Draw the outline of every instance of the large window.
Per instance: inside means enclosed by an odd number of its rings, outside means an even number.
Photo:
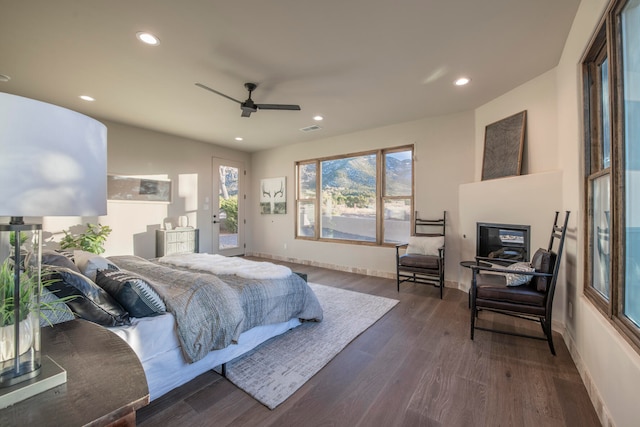
[[[585,286],[585,293],[636,345],[640,346],[640,0],[612,0],[605,18],[583,60],[583,70],[585,109],[585,180],[587,220]]]
[[[297,186],[296,191],[297,216],[296,229],[296,237],[317,240],[339,241],[381,245],[406,241],[410,234],[413,206],[413,147],[394,148],[327,158],[302,161],[296,163]]]

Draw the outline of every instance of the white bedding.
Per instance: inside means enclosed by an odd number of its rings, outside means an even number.
[[[192,253],[188,254],[180,254],[161,257],[157,261],[161,263],[179,267],[199,270],[208,272],[218,275],[235,275],[249,279],[282,279],[287,277],[293,273],[288,267],[267,262],[259,262],[248,260],[238,257],[227,257],[215,254],[197,253]]]
[[[130,326],[113,327],[107,328],[125,340],[132,348],[142,363],[149,389],[150,400],[154,400],[173,389],[188,382],[201,374],[233,359],[245,353],[270,338],[281,334],[302,324],[297,318],[281,323],[255,327],[241,334],[237,343],[220,350],[211,351],[205,358],[190,364],[186,363],[182,354],[175,330],[175,320],[172,314],[167,313],[156,317],[133,318]]]

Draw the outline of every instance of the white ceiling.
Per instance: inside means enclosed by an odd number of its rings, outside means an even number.
[[[0,83],[0,90],[57,104],[95,117],[116,121],[248,151],[313,140],[401,122],[473,109],[556,66],[580,0],[281,0],[258,1],[242,0],[0,0],[0,73],[12,79]],[[197,81],[237,99],[246,100],[245,82],[259,83],[252,97],[256,103],[301,104],[302,111],[259,111],[248,118],[241,118],[239,104],[195,86]],[[134,37],[137,31],[151,31],[162,40],[158,47],[145,46]],[[316,113],[326,116],[319,131],[304,133],[298,129],[312,125]],[[473,80],[467,87],[455,87],[453,81],[464,74]],[[97,99],[91,104],[77,98],[84,93]],[[237,135],[244,138],[244,142],[233,141]]]

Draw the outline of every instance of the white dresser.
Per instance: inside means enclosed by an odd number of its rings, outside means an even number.
[[[171,230],[156,230],[156,256],[161,257],[167,255],[186,253],[197,253],[199,249],[199,230],[191,228],[178,228]]]

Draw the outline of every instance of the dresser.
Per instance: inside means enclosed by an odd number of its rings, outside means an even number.
[[[199,250],[199,230],[191,228],[179,228],[171,230],[156,230],[156,256],[160,257],[168,255],[187,253],[197,253]]]

